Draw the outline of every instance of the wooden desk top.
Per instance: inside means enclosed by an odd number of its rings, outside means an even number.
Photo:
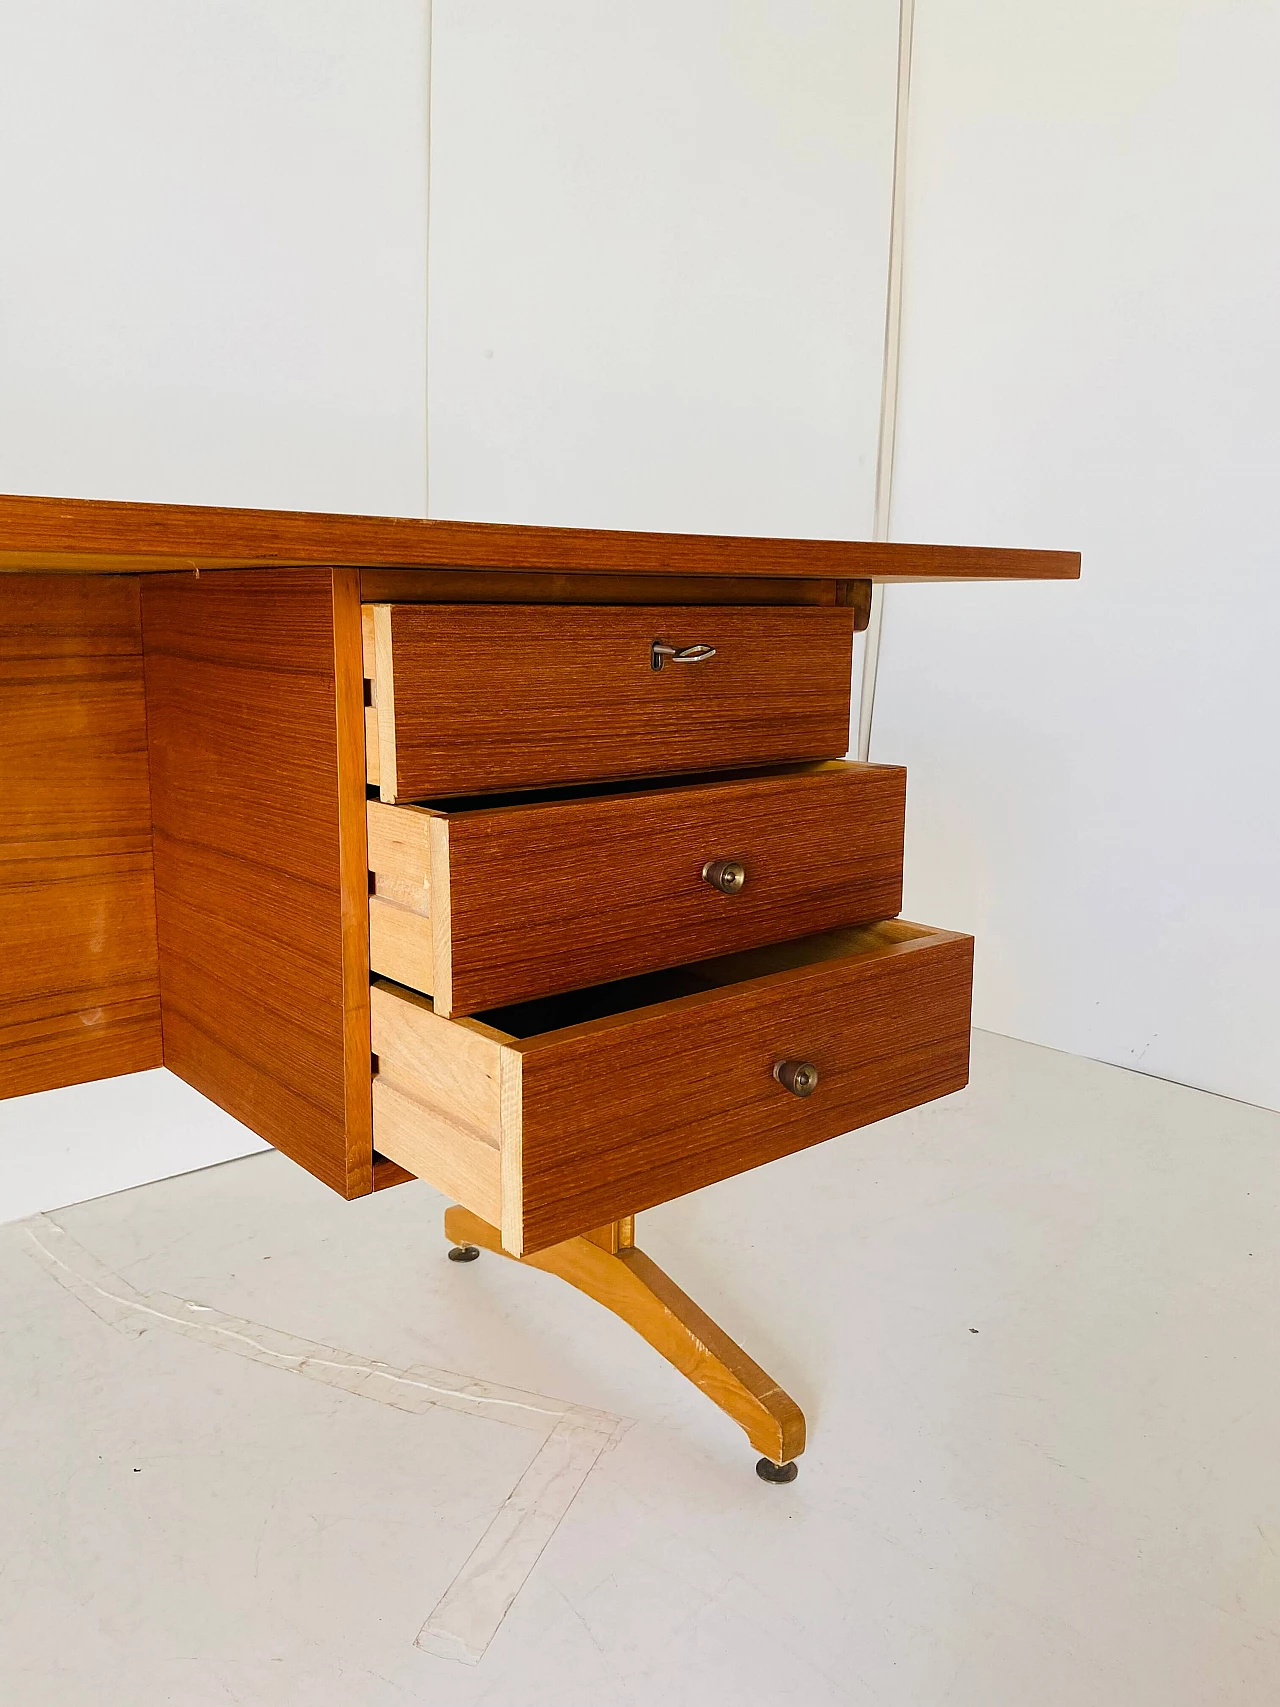
[[[0,571],[114,574],[214,568],[326,565],[355,567],[460,568],[563,573],[750,576],[879,581],[1078,579],[1081,559],[1076,552],[619,531],[0,495]]]

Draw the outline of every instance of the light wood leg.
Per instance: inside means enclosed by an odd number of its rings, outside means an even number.
[[[499,1231],[468,1210],[453,1206],[445,1214],[445,1236],[456,1246],[473,1245],[559,1276],[621,1318],[744,1429],[752,1446],[777,1466],[792,1461],[804,1451],[806,1422],[798,1405],[634,1243],[634,1218],[629,1218],[518,1259],[502,1248]]]

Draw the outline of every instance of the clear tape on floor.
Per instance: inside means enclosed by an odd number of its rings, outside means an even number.
[[[429,1653],[477,1664],[600,1455],[616,1441],[629,1424],[620,1421],[607,1431],[589,1417],[566,1414],[555,1426],[453,1582],[440,1599],[418,1636],[416,1645]]]
[[[600,1455],[617,1443],[631,1423],[614,1415],[425,1366],[403,1368],[365,1358],[222,1312],[208,1305],[158,1292],[140,1292],[103,1264],[46,1214],[26,1223],[31,1257],[68,1291],[114,1329],[136,1338],[157,1327],[401,1410],[422,1413],[439,1406],[506,1423],[543,1436],[534,1458],[418,1634],[416,1645],[426,1652],[472,1664],[480,1660],[510,1607]]]

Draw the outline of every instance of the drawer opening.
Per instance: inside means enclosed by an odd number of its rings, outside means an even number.
[[[821,760],[746,768],[617,779],[557,787],[452,796],[435,796],[396,803],[414,805],[456,816],[471,811],[489,811],[613,797],[620,798],[662,792],[675,792],[741,781],[754,781],[848,771],[850,760]],[[899,767],[863,765],[862,770],[894,770]],[[368,792],[371,799],[378,799],[377,791],[371,788]]]
[[[910,942],[938,936],[930,927],[896,919],[835,930],[796,940],[770,945],[478,1013],[472,1017],[510,1039],[519,1041],[770,975],[834,960],[880,956]]]

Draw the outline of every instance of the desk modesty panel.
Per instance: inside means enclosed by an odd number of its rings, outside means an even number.
[[[58,577],[0,574],[0,1093],[11,1096],[152,1068],[162,1061],[160,990],[157,954],[140,593],[137,577]]]

